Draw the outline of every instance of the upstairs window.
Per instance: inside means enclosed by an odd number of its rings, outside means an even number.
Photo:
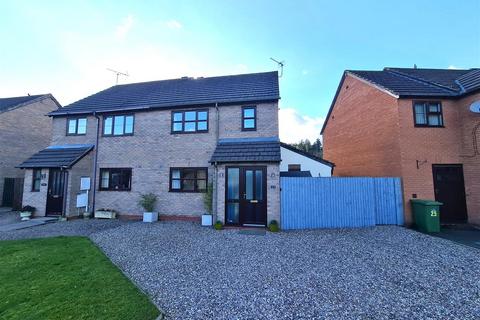
[[[176,111],[172,112],[172,133],[187,133],[204,132],[208,132],[208,110],[194,110],[190,111]]]
[[[87,126],[87,119],[85,118],[77,118],[73,119],[67,119],[67,135],[84,135],[86,134]]]
[[[443,121],[442,108],[440,102],[414,102],[414,122],[416,127],[443,127]]]
[[[109,168],[107,169],[100,169],[100,190],[109,191],[127,191],[131,190],[131,182],[132,168]]]
[[[248,107],[243,107],[242,110],[242,130],[245,131],[255,131],[256,129],[256,107],[254,106],[250,106]]]
[[[208,168],[170,168],[170,192],[205,192],[207,187],[207,176]]]
[[[134,125],[134,115],[117,115],[115,116],[108,116],[104,117],[103,136],[116,136],[133,135]]]

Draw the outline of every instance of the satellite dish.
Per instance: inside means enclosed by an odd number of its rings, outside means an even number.
[[[476,113],[480,113],[480,100],[476,101],[474,101],[470,106],[470,111]]]

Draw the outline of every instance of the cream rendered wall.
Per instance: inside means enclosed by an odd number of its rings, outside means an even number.
[[[281,157],[282,161],[280,164],[280,172],[288,171],[288,164],[301,164],[301,171],[310,171],[313,177],[331,177],[332,168],[324,163],[319,162],[295,152],[281,146]]]

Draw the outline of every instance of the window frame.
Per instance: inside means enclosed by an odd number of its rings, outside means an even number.
[[[135,127],[135,114],[131,113],[124,113],[120,114],[103,115],[102,128],[102,136],[105,137],[117,137],[128,136],[132,136],[134,135]],[[121,134],[114,134],[115,122],[115,117],[122,117],[124,118],[123,127],[123,133]],[[126,117],[130,117],[128,116],[132,116],[133,120],[132,125],[132,132],[130,133],[125,133],[126,125]],[[111,133],[106,135],[105,130],[105,123],[107,119],[108,118],[112,118],[112,126]]]
[[[242,131],[256,131],[257,129],[257,106],[242,106],[242,120],[241,125]],[[253,118],[254,123],[254,127],[252,128],[245,128],[244,123],[245,125],[245,120],[252,120]],[[245,110],[248,109],[253,109],[254,111],[254,116],[252,117],[245,117]]]
[[[413,115],[414,127],[423,128],[444,128],[445,126],[444,124],[443,109],[441,101],[419,100],[414,100],[416,101],[412,101],[412,107]],[[418,104],[422,104],[423,105],[425,110],[426,124],[419,124],[417,123],[415,106]],[[429,122],[429,115],[436,115],[440,116],[440,122],[442,122],[438,125],[430,125]],[[439,112],[430,112],[429,109],[430,104],[437,104],[439,107]]]
[[[87,134],[88,122],[88,118],[85,116],[79,116],[77,117],[67,117],[66,120],[66,136],[82,136]],[[85,129],[85,133],[78,133],[78,121],[81,119],[85,119],[86,124]],[[70,121],[75,121],[75,131],[74,133],[70,133],[69,130],[69,125]]]
[[[125,191],[131,191],[132,183],[133,172],[132,168],[128,168],[125,167],[121,168],[100,168],[99,173],[99,177],[98,190],[101,191],[120,191],[118,192]],[[122,189],[118,189],[112,188],[111,184],[112,178],[112,171],[129,171],[130,173],[129,185],[128,188]],[[109,187],[107,188],[102,187],[102,173],[106,171],[110,172],[109,173]]]
[[[39,168],[35,168],[37,169],[33,169],[32,174],[32,183],[31,192],[40,192],[41,184],[42,174],[42,170]],[[39,181],[39,185],[37,190],[35,187],[35,181],[37,180]],[[37,172],[39,173],[39,177],[36,177],[35,173]]]
[[[203,193],[207,192],[208,186],[208,167],[170,167],[169,178],[169,192],[182,193]],[[175,169],[180,171],[180,178],[174,180],[180,180],[180,189],[173,189],[172,186],[172,173]],[[193,180],[195,181],[194,186],[194,190],[183,190],[183,180]],[[195,174],[195,175],[194,179],[186,179],[182,178],[182,172],[185,170],[194,170]],[[197,181],[200,180],[205,180],[205,189],[200,191],[197,187]],[[205,179],[201,179],[197,178],[198,172],[200,170],[205,170],[206,176],[205,174]]]
[[[191,109],[187,110],[172,110],[171,113],[171,124],[170,128],[171,130],[171,134],[187,134],[204,133],[208,133],[209,131],[210,126],[209,119],[209,109]],[[187,113],[188,112],[196,112],[195,117],[196,117],[194,121],[185,121],[185,113]],[[195,131],[185,131],[185,123],[187,122],[194,122],[195,124]],[[207,126],[207,130],[198,130],[198,122],[204,122],[206,121]],[[199,120],[198,119],[198,113],[201,112],[206,112],[207,116],[206,120]],[[177,113],[181,113],[182,115],[182,121],[174,121],[174,114],[176,114]],[[174,124],[177,123],[181,123],[182,125],[182,130],[180,131],[174,131]]]

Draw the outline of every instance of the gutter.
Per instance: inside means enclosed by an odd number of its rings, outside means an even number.
[[[92,211],[92,215],[94,214],[95,210],[96,189],[96,183],[97,169],[98,149],[99,138],[100,122],[100,118],[94,110],[93,115],[97,120],[96,133],[96,137],[94,155],[94,159],[92,185],[93,185],[92,192],[92,207],[91,205]]]

